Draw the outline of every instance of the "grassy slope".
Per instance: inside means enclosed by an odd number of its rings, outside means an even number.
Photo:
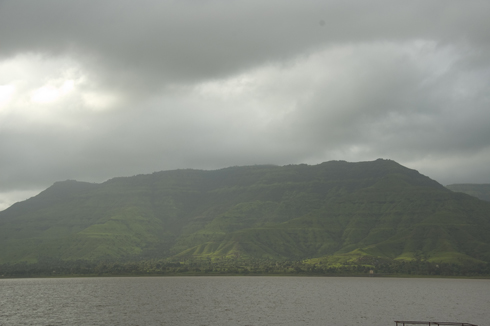
[[[279,167],[273,166],[236,167],[213,171],[177,170],[110,180],[102,184],[91,184],[68,181],[57,183],[39,195],[0,213],[0,262],[33,261],[43,257],[67,259],[94,259],[130,257],[158,257],[174,255],[181,257],[258,257],[278,259],[301,259],[326,256],[339,260],[357,259],[365,255],[395,259],[411,259],[423,255],[435,261],[490,260],[489,220],[490,204],[463,194],[453,193],[430,179],[387,159],[372,162],[350,163],[333,161],[314,166],[300,165]]]
[[[353,166],[344,165],[348,173],[337,170],[338,178],[331,176],[322,182],[320,177],[306,184],[295,184],[293,196],[284,191],[281,200],[269,202],[262,201],[242,203],[219,216],[200,230],[182,238],[179,250],[189,246],[180,255],[215,256],[234,254],[274,258],[299,258],[341,254],[372,255],[390,258],[411,259],[422,253],[432,261],[450,261],[479,259],[488,260],[489,245],[485,236],[488,232],[488,206],[465,196],[453,195],[431,180],[387,161],[383,171],[378,170],[379,166],[370,171],[360,163],[361,173]],[[256,211],[256,207],[265,207],[259,215]]]

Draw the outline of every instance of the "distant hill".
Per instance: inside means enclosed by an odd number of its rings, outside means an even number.
[[[452,184],[445,187],[455,192],[461,192],[478,198],[482,200],[489,201],[490,201],[490,184]]]
[[[70,181],[57,182],[37,196],[16,204],[0,213],[0,263],[35,262],[44,259],[76,260],[81,259],[93,261],[134,258],[143,259],[171,257],[182,259],[211,258],[266,258],[274,260],[335,259],[361,259],[366,257],[403,260],[413,260],[421,257],[434,262],[490,262],[490,204],[467,195],[450,191],[435,181],[393,161],[380,159],[372,162],[350,163],[342,161],[330,161],[318,165],[258,166],[232,167],[214,171],[188,170],[174,170],[114,179],[98,184]]]

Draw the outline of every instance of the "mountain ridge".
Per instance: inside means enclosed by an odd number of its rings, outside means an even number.
[[[263,258],[277,260],[327,259],[333,256],[349,260],[365,257],[379,257],[384,259],[413,260],[421,255],[434,262],[490,262],[490,204],[461,193],[454,193],[430,178],[390,160],[379,159],[369,162],[328,161],[317,165],[260,165],[208,170],[181,169],[127,177],[119,177],[97,184],[69,180],[56,183],[36,196],[0,212],[0,263],[25,261],[34,262],[47,257],[65,260],[143,259],[162,258],[185,259],[207,259],[240,257],[244,259]]]
[[[490,201],[490,184],[474,184],[468,183],[466,184],[455,184],[447,185],[446,187],[452,191],[465,193],[467,194],[486,201]]]

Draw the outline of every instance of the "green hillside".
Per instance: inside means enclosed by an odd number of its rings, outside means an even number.
[[[45,259],[98,261],[108,260],[167,258],[182,259],[253,259],[327,261],[338,263],[373,258],[392,260],[413,260],[422,257],[429,261],[445,263],[490,262],[490,204],[467,195],[450,191],[433,180],[393,161],[380,159],[372,162],[349,163],[342,161],[332,161],[313,166],[305,165],[232,167],[215,171],[177,170],[115,179],[99,184],[70,181],[58,182],[35,197],[16,204],[0,213],[0,263],[33,262]]]
[[[489,201],[490,201],[490,184],[453,184],[451,185],[445,186],[452,191],[457,192],[461,192],[478,198],[482,200]]]

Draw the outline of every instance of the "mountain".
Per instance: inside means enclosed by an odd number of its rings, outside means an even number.
[[[434,262],[490,262],[490,204],[465,194],[453,192],[431,179],[393,161],[380,159],[372,162],[349,163],[342,161],[332,161],[312,166],[303,164],[282,166],[263,165],[226,168],[212,171],[192,170],[176,170],[112,179],[100,184],[71,181],[58,182],[31,199],[17,203],[0,213],[0,263],[34,262],[44,259],[72,260],[141,259],[172,257],[176,259],[217,258],[264,258],[276,260],[333,259],[361,259],[367,257],[404,260],[413,260],[421,257]]]
[[[490,184],[453,184],[451,185],[447,185],[446,187],[451,190],[455,192],[461,192],[478,198],[482,200],[489,201],[490,201]]]

